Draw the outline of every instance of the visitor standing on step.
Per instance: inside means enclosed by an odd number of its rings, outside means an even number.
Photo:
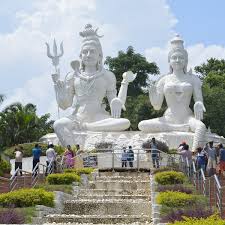
[[[225,170],[225,150],[224,146],[220,143],[218,146],[219,150],[219,175],[223,174],[223,173]]]
[[[196,164],[197,170],[202,169],[203,169],[204,173],[205,171],[205,167],[207,156],[206,152],[200,147],[198,147],[197,150],[196,160]]]
[[[215,174],[216,170],[217,159],[216,150],[214,146],[213,148],[213,141],[211,141],[209,142],[208,155],[208,166],[207,164],[208,175],[211,176],[214,174]]]
[[[64,153],[65,165],[66,168],[74,168],[75,160],[75,154],[72,149],[70,145],[67,145],[67,148],[66,148]]]
[[[53,143],[50,142],[48,146],[48,148],[46,152],[46,166],[47,164],[46,173],[46,177],[50,171],[53,172],[54,172],[56,164],[56,157],[57,153],[55,152]],[[51,167],[49,169],[49,165],[52,161]]]
[[[126,147],[123,147],[122,158],[121,156],[122,167],[127,167],[127,156]]]
[[[39,145],[40,144],[35,144],[35,146],[32,150],[33,160],[33,168],[32,170],[35,176],[37,175],[37,174],[38,166],[35,171],[33,171],[36,166],[40,161],[40,157],[42,153],[41,149]]]
[[[159,164],[160,152],[158,149],[158,146],[154,137],[153,137],[150,144],[151,156],[152,157],[153,167],[156,168],[156,167],[159,168]]]
[[[129,166],[132,167],[133,167],[134,155],[134,153],[132,149],[132,146],[129,146],[129,149],[127,154],[128,156],[127,161],[129,162]]]
[[[15,171],[16,171],[18,167],[20,170],[20,174],[22,177],[22,170],[21,172],[22,168],[22,162],[23,154],[22,147],[16,147],[15,150]]]

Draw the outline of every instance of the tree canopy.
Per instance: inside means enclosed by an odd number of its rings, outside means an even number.
[[[116,75],[117,83],[117,89],[119,89],[122,79],[122,74],[127,71],[132,71],[132,72],[137,74],[136,78],[133,82],[129,84],[128,95],[129,96],[137,96],[141,94],[144,94],[143,89],[147,87],[148,83],[147,84],[149,74],[158,74],[159,70],[156,64],[154,63],[149,63],[144,56],[135,52],[132,46],[129,46],[126,52],[120,51],[118,52],[118,56],[113,58],[108,56],[106,59],[105,64],[108,65],[110,71],[111,71]]]
[[[212,131],[221,135],[225,136],[225,114],[224,110],[225,106],[225,60],[221,60],[212,58],[206,61],[208,62],[201,65],[196,67],[195,66],[195,70],[203,80],[203,93],[204,103],[206,108],[206,112],[204,118],[204,123],[211,128]]]
[[[36,113],[36,106],[30,103],[23,106],[21,103],[14,103],[4,109],[0,114],[0,146],[2,147],[11,146],[17,144],[30,142],[39,140],[38,139],[47,133],[52,132],[52,127],[53,121],[48,121],[51,114],[46,114],[40,117]]]

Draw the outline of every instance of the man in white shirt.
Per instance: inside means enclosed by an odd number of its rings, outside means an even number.
[[[16,147],[15,150],[14,154],[15,152],[15,172],[17,168],[21,169],[22,170],[22,160],[23,156],[22,149],[18,147]],[[21,170],[20,173],[21,177],[22,176],[22,172]]]
[[[53,143],[49,143],[48,148],[46,152],[46,165],[47,163],[46,176],[48,173],[48,171],[53,171],[53,167],[55,170],[55,161],[57,153],[55,152]],[[51,168],[48,168],[51,161],[52,161],[52,163]]]

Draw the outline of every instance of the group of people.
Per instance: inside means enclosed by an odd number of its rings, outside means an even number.
[[[204,148],[200,147],[196,148],[196,152],[192,152],[189,150],[189,146],[184,142],[178,147],[178,152],[182,157],[184,160],[188,159],[190,166],[191,164],[193,159],[194,159],[197,171],[199,169],[203,169],[203,171],[207,173],[210,176],[216,173],[217,171],[220,175],[224,170],[225,172],[225,149],[223,145],[221,143],[215,146],[214,145],[213,141],[207,142]]]
[[[54,148],[54,147],[53,143],[49,142],[48,145],[46,152],[46,175],[50,172],[48,171],[56,170],[56,162],[57,154]],[[73,168],[75,164],[75,159],[76,155],[74,151],[72,149],[70,145],[67,145],[62,157],[63,157],[63,163],[65,168]],[[32,162],[32,170],[35,176],[36,174],[37,176],[38,166],[36,166],[40,161],[40,157],[43,155],[41,147],[37,142],[32,150],[33,161]],[[15,171],[19,168],[19,173],[22,177],[22,172],[23,152],[23,147],[21,146],[17,146],[14,151],[15,157]],[[76,145],[76,149],[77,151],[80,149],[79,145]],[[51,168],[48,167],[51,162]]]
[[[124,145],[121,159],[122,165],[122,167],[127,167],[127,163],[129,166],[129,167],[133,167],[134,155],[134,153],[132,149],[132,146],[129,146],[128,151],[127,151],[125,146]]]

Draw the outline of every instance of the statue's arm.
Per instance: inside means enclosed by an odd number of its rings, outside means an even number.
[[[195,102],[194,106],[194,110],[195,118],[199,120],[203,120],[203,112],[207,112],[206,111],[203,101],[202,90],[201,86],[202,86],[200,79],[197,76],[193,75],[192,74],[193,78],[193,90],[194,88],[193,93],[193,97]]]
[[[74,79],[73,74],[69,74],[65,77],[64,81],[62,81],[58,79],[54,79],[55,74],[53,74],[52,77],[53,79],[55,92],[56,96],[56,100],[58,104],[59,107],[64,110],[72,106],[73,100],[75,94],[74,83]]]
[[[149,88],[149,98],[152,105],[155,110],[160,110],[163,102],[164,96],[163,91],[164,83],[164,81],[165,83],[164,78],[161,78],[157,83],[156,85],[151,85]]]

